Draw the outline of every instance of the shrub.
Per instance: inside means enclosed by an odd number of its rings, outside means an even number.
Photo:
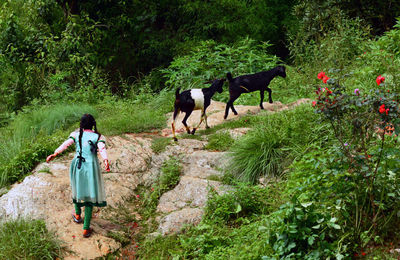
[[[393,137],[393,133],[398,134],[400,131],[398,86],[396,82],[387,82],[381,77],[377,77],[378,88],[374,91],[364,92],[350,90],[339,84],[339,79],[329,79],[326,86],[317,90],[317,99],[313,104],[323,120],[328,122],[333,130],[336,141],[334,145],[336,152],[330,152],[330,163],[326,165],[325,174],[345,174],[346,178],[343,184],[334,183],[332,186],[335,191],[333,196],[344,201],[345,207],[341,214],[342,218],[347,222],[347,226],[351,235],[351,243],[355,246],[365,246],[371,239],[378,241],[392,233],[397,219],[396,213],[399,209],[399,190],[400,180],[396,173],[399,167],[398,157],[400,152],[396,144],[397,137]]]
[[[263,259],[290,258],[301,259],[315,259],[335,257],[338,259],[343,259],[345,255],[342,254],[343,248],[340,248],[340,244],[337,238],[338,232],[342,227],[336,223],[337,219],[329,214],[327,209],[323,208],[320,204],[316,205],[312,202],[299,203],[294,197],[291,202],[282,205],[280,210],[272,214],[266,221],[266,225],[259,228],[264,230],[270,235],[266,242],[275,252],[261,258]]]

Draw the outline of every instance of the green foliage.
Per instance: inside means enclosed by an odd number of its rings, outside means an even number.
[[[245,136],[239,140],[235,142],[231,149],[229,155],[231,159],[230,164],[227,170],[241,180],[256,183],[261,176],[275,176],[280,175],[285,168],[290,165],[293,159],[300,158],[313,142],[325,142],[329,131],[324,125],[316,123],[317,117],[309,107],[300,106],[292,110],[268,115],[264,116],[264,120]],[[317,136],[323,136],[320,140]]]
[[[63,249],[61,246],[61,242],[54,236],[54,232],[48,231],[43,220],[30,220],[18,219],[16,220],[11,220],[0,224],[0,259],[53,259],[62,257]]]
[[[275,258],[316,259],[334,257],[342,260],[345,256],[343,254],[337,239],[338,230],[342,227],[336,223],[337,219],[329,214],[328,211],[319,204],[317,205],[313,202],[308,202],[300,203],[294,197],[291,202],[282,205],[280,210],[273,213],[266,222],[266,226],[259,227],[269,233],[269,237],[267,242],[273,249],[274,253],[264,256],[263,259],[277,259]]]
[[[263,70],[271,69],[278,62],[278,58],[272,55],[267,54],[267,50],[270,44],[266,43],[259,44],[252,39],[246,38],[231,46],[223,44],[219,44],[211,40],[201,42],[199,46],[195,47],[188,55],[178,57],[173,60],[170,66],[162,71],[167,79],[166,83],[168,87],[175,89],[179,87],[182,89],[197,88],[203,85],[203,82],[217,78],[225,78],[227,72],[231,71],[234,76],[243,74],[254,73]]]
[[[225,151],[229,149],[231,147],[235,140],[232,138],[230,133],[226,131],[221,131],[223,132],[216,133],[208,136],[208,142],[205,147],[205,149],[212,150],[221,151]]]
[[[329,7],[334,0],[329,0],[322,3],[315,1],[301,2],[295,7],[295,11],[300,20],[298,28],[293,30],[289,35],[290,42],[289,47],[291,55],[297,65],[302,66],[310,63],[322,67],[327,66],[333,66],[337,68],[342,68],[351,63],[354,57],[362,52],[363,43],[368,38],[369,32],[369,27],[363,25],[362,20],[355,18],[350,20],[338,6]],[[312,10],[317,10],[317,13]]]

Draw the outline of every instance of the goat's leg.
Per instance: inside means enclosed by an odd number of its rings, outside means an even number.
[[[209,129],[210,128],[207,121],[207,116],[205,110],[204,112],[204,116],[206,127],[206,129]]]
[[[264,95],[264,90],[261,89],[260,92],[260,108],[263,109],[264,109],[263,105]]]
[[[271,97],[272,91],[271,89],[267,87],[266,90],[268,91],[269,95],[269,103],[273,103],[272,96]]]
[[[229,108],[231,108],[233,113],[236,115],[238,115],[238,114],[233,105],[233,103],[240,95],[241,94],[236,94],[232,95],[231,93],[231,96],[227,104],[225,112],[224,119],[226,119],[228,115],[229,111]]]
[[[180,111],[178,108],[175,108],[173,116],[172,129],[173,137],[174,141],[177,141],[177,139],[175,131],[175,122],[176,118]]]
[[[198,129],[203,120],[204,114],[204,110],[202,110],[200,118],[200,121],[198,125],[197,126],[196,128],[195,126],[192,130],[191,134],[194,135],[195,131],[196,133],[197,127]]]
[[[188,127],[186,122],[189,116],[191,115],[192,111],[188,111],[188,113],[187,111],[182,122],[185,127],[188,134],[190,134],[190,128]]]

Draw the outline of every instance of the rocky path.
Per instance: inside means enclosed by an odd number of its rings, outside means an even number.
[[[181,158],[183,166],[183,173],[179,183],[174,189],[163,194],[157,208],[159,228],[157,232],[163,235],[179,231],[182,225],[188,223],[197,224],[201,219],[209,188],[222,192],[226,189],[220,182],[214,180],[223,173],[217,170],[223,168],[226,162],[225,154],[221,152],[204,151],[205,141],[189,139],[179,139],[178,143],[171,143],[166,151],[160,154],[154,154],[151,149],[151,138],[143,135],[126,134],[121,136],[115,136],[107,138],[107,148],[111,165],[112,173],[104,173],[108,207],[113,209],[135,195],[134,191],[138,184],[151,185],[159,176],[162,163],[172,155]],[[70,153],[51,162],[38,165],[31,175],[25,178],[23,182],[13,185],[7,193],[0,197],[0,219],[5,220],[20,217],[28,217],[36,219],[44,219],[49,229],[55,231],[70,252],[65,259],[92,259],[102,256],[119,249],[121,245],[113,239],[107,236],[107,232],[121,229],[118,225],[110,222],[105,210],[95,209],[92,222],[95,233],[88,239],[82,237],[82,225],[75,224],[72,220],[71,216],[73,208],[69,183],[69,165],[74,153]],[[209,125],[212,126],[222,123],[225,104],[220,102],[213,102],[208,109]],[[266,111],[274,112],[284,110],[309,101],[303,99],[288,105],[284,105],[278,102],[272,104],[264,103]],[[258,106],[238,106],[236,106],[239,115],[254,114],[260,111]],[[200,117],[199,111],[195,111],[188,121],[190,126],[197,124]],[[246,133],[246,129],[231,130],[232,135],[236,137]],[[170,127],[161,131],[160,136],[171,136]],[[178,132],[182,132],[183,126],[178,125],[182,119],[178,119],[177,123]],[[230,113],[228,120],[239,117]]]

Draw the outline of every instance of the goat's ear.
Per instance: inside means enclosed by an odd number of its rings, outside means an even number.
[[[210,84],[214,81],[211,80],[207,80],[209,81],[204,82],[204,84]]]

